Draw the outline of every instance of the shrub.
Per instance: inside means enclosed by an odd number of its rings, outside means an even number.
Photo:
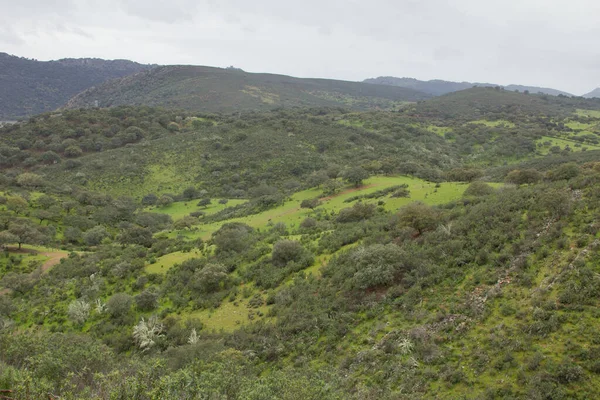
[[[284,267],[290,262],[297,262],[301,260],[305,255],[306,251],[300,242],[291,240],[282,240],[275,243],[273,247],[272,257],[272,261],[273,265],[280,267]]]
[[[157,293],[151,290],[145,290],[135,297],[136,307],[141,311],[150,311],[155,309],[158,305],[158,297],[159,297]]]
[[[119,318],[124,316],[129,313],[133,300],[131,296],[125,293],[117,293],[110,298],[107,302],[106,306],[109,313],[111,317],[115,318]]]

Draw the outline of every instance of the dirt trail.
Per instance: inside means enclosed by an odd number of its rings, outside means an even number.
[[[41,255],[50,258],[42,264],[42,273],[43,273],[47,272],[50,268],[59,263],[61,259],[68,257],[69,253],[62,251],[58,251],[54,252],[46,252],[38,253]]]

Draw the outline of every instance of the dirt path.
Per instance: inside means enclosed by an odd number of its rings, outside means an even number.
[[[59,263],[61,259],[68,257],[69,253],[62,251],[58,251],[54,252],[46,252],[38,253],[41,255],[50,258],[42,264],[42,273],[46,273],[50,268]]]

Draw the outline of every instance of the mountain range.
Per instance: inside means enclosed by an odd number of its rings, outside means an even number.
[[[53,61],[41,61],[0,53],[0,121],[16,119],[62,108],[127,105],[148,105],[188,109],[193,111],[210,112],[264,111],[284,107],[341,107],[359,110],[393,109],[406,102],[414,102],[478,86],[502,87],[508,91],[513,91],[570,96],[567,92],[554,89],[520,85],[503,86],[490,83],[456,82],[441,80],[422,81],[412,78],[380,77],[357,82],[326,79],[297,78],[283,75],[262,73],[249,73],[237,68],[219,68],[204,66],[177,65],[165,66],[148,65],[126,60],[106,60],[94,58],[64,59]],[[587,98],[600,97],[600,88],[582,96]]]

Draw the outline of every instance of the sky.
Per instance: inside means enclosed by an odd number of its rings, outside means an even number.
[[[168,0],[0,0],[0,52],[41,60],[88,57],[111,59],[128,59],[144,63],[205,65],[223,67],[232,65],[250,72],[270,72],[302,77],[318,77],[359,81],[367,78],[381,76],[412,77],[425,80],[433,79],[551,87],[579,95],[600,86],[600,2],[596,0],[340,0]]]

